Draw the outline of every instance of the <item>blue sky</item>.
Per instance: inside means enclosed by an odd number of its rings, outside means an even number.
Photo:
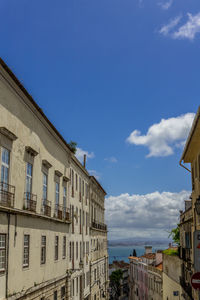
[[[200,46],[200,6],[198,0],[157,0],[100,0],[69,0],[18,1],[0,0],[0,55],[51,120],[67,141],[73,140],[77,142],[80,149],[88,152],[91,157],[87,162],[87,170],[94,170],[109,196],[108,211],[110,226],[118,230],[116,224],[112,223],[115,214],[109,205],[123,195],[154,195],[157,191],[161,196],[165,191],[183,201],[182,191],[191,191],[190,175],[178,165],[182,150],[182,146],[191,125],[192,116],[187,114],[196,112],[199,105],[200,86],[199,82],[200,64],[199,54]],[[165,119],[163,132],[157,133],[162,126],[157,126],[155,135],[138,140],[138,136],[145,136],[152,125],[161,123],[161,119]],[[171,148],[159,154],[159,148],[163,143]],[[158,153],[148,157],[150,147],[154,147]],[[131,142],[126,140],[135,129],[141,133],[135,133]],[[173,223],[179,207],[173,211]],[[131,224],[136,227],[138,232],[143,231],[139,225]],[[171,131],[175,132],[175,136],[167,136]],[[170,201],[168,197],[165,201],[167,206]],[[158,229],[157,234],[163,235]],[[155,228],[159,227],[159,221]],[[113,232],[113,238],[117,237]]]

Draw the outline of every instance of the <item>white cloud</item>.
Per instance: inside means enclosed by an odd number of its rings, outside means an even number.
[[[188,200],[191,192],[187,191],[182,191],[178,193],[166,192],[159,192],[157,191],[152,193],[141,195],[136,194],[130,195],[127,193],[116,196],[110,196],[106,198],[106,222],[108,223],[109,237],[111,239],[132,238],[136,237],[163,238],[168,238],[168,231],[175,227],[179,220],[179,210],[184,210],[184,200]]]
[[[164,10],[168,10],[171,6],[173,4],[173,0],[170,0],[166,2],[160,2],[158,3],[160,7]]]
[[[196,14],[197,15],[193,15],[189,13],[188,14],[188,21],[183,25],[175,32],[172,35],[173,38],[175,39],[179,39],[184,38],[192,40],[194,39],[196,34],[200,32],[200,13]]]
[[[109,162],[112,163],[117,163],[117,159],[115,157],[111,156],[112,157],[105,158],[104,160]]]
[[[76,156],[80,161],[83,160],[84,155],[88,156],[86,157],[89,158],[94,158],[95,156],[93,152],[89,153],[88,151],[82,150],[82,149],[77,147],[77,150],[75,156],[76,154]]]
[[[89,174],[93,176],[98,180],[100,179],[101,175],[100,173],[95,170],[88,170]]]
[[[193,15],[189,13],[187,14],[188,18],[187,22],[184,24],[180,26],[175,30],[175,27],[179,24],[182,17],[181,16],[177,16],[177,17],[169,21],[169,23],[163,26],[159,31],[159,33],[165,35],[165,36],[169,36],[174,39],[186,39],[193,40],[198,32],[199,34],[200,32],[200,12],[195,15]]]
[[[180,21],[182,17],[180,16],[179,16],[175,17],[176,18],[170,20],[168,24],[164,25],[160,30],[159,33],[165,35],[165,36],[169,35],[169,34],[171,31],[172,30],[177,26]]]
[[[149,128],[146,135],[141,135],[140,131],[134,130],[126,140],[131,144],[138,145],[142,145],[148,147],[149,151],[148,157],[159,157],[172,155],[174,152],[174,148],[179,147],[183,145],[189,133],[195,114],[193,113],[188,113],[177,117],[166,119],[162,119],[159,123],[151,125]]]

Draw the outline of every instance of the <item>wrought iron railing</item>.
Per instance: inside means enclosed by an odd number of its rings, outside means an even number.
[[[106,231],[107,229],[107,225],[99,222],[93,221],[92,222],[92,226],[93,228],[102,230]]]
[[[10,207],[14,207],[15,191],[15,187],[6,183],[2,182],[0,182],[0,204],[1,206]]]
[[[41,209],[42,215],[43,213],[46,217],[47,216],[51,217],[51,201],[45,200],[47,199],[42,199],[42,205]]]
[[[71,217],[70,210],[69,208],[63,207],[63,219],[69,221],[71,221]]]
[[[63,210],[61,205],[57,204],[55,204],[54,217],[59,219],[62,220],[63,218]]]
[[[29,192],[25,192],[24,195],[24,207],[22,207],[26,210],[33,211],[31,212],[36,212],[37,199],[37,195],[33,194]]]

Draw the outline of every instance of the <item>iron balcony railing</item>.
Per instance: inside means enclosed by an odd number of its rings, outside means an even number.
[[[25,192],[24,195],[24,209],[27,210],[34,212],[36,212],[37,199],[37,195],[33,194],[29,192]]]
[[[59,219],[62,220],[63,218],[63,213],[62,206],[58,204],[55,204],[54,217]]]
[[[71,217],[69,208],[63,207],[62,205],[56,204],[55,205],[54,217],[60,219],[60,220],[64,220],[71,221]]]
[[[41,210],[42,214],[46,216],[51,217],[51,201],[45,200],[47,199],[42,199],[42,205]]]
[[[15,191],[15,187],[6,183],[2,182],[0,182],[0,204],[1,206],[10,207],[14,207]]]
[[[106,231],[107,229],[107,225],[99,222],[93,221],[92,222],[92,226],[93,228],[102,230]]]
[[[69,221],[71,221],[71,217],[70,210],[69,208],[63,207],[63,219]]]

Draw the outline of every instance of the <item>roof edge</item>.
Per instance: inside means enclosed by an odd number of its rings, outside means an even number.
[[[198,120],[200,116],[200,107],[199,105],[197,112],[193,121],[192,126],[187,139],[186,142],[181,158],[179,162],[181,165],[182,160],[183,161],[187,151],[193,135],[196,127],[197,125]]]

